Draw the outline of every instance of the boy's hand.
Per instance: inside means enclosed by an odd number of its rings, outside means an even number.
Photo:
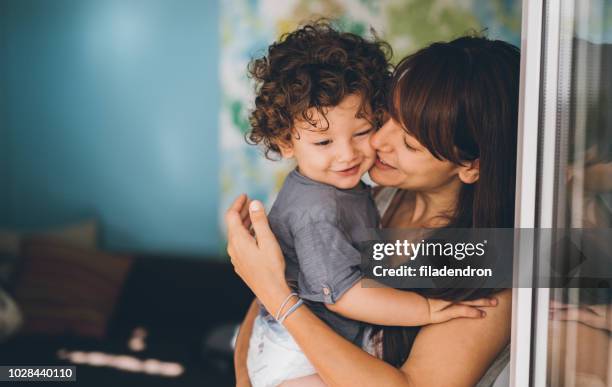
[[[549,315],[551,319],[563,321],[575,321],[584,324],[593,328],[605,330],[612,332],[612,319],[608,316],[612,316],[612,305],[575,305],[567,304],[551,299],[549,309]]]
[[[479,308],[497,306],[497,298],[483,298],[475,300],[456,303],[439,299],[427,298],[430,315],[430,323],[441,323],[456,318],[484,318],[487,314]]]

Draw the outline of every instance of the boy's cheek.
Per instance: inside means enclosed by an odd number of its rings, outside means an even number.
[[[376,150],[371,146],[369,140],[362,150],[363,154],[368,158],[375,158],[376,156]]]
[[[374,165],[375,163],[375,159],[373,158],[369,159],[368,159],[366,163],[365,168],[367,170],[371,169]]]

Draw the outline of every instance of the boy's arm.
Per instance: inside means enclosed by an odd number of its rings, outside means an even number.
[[[447,301],[428,299],[413,292],[380,287],[363,288],[361,284],[362,274],[358,267],[362,254],[347,237],[347,233],[341,227],[337,218],[332,215],[337,211],[322,204],[321,207],[313,206],[309,208],[298,224],[293,224],[292,232],[294,247],[299,263],[301,275],[298,285],[298,292],[302,298],[317,302],[323,302],[330,310],[348,318],[373,324],[393,326],[418,326],[446,321],[458,317],[467,317],[478,318],[482,317],[481,311],[469,305],[454,305]],[[474,306],[489,306],[488,299],[486,304],[478,303]]]
[[[234,363],[236,382],[236,386],[247,387],[251,386],[246,364],[250,338],[252,332],[254,320],[258,312],[258,306],[255,299],[251,304],[240,327],[236,340],[234,355]]]
[[[384,287],[362,287],[361,281],[358,281],[338,299],[335,304],[325,304],[328,309],[343,316],[348,318],[373,324],[391,326],[420,326],[432,323],[438,323],[461,317],[476,318],[484,317],[484,312],[478,309],[479,306],[496,306],[496,300],[485,298],[478,300],[454,304],[448,301],[424,297],[414,292],[407,291]]]

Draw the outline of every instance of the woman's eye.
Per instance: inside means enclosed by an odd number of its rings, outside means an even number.
[[[412,151],[415,151],[418,150],[407,143],[406,138],[404,138],[404,143],[406,147],[407,148]]]
[[[323,141],[322,141],[314,143],[314,145],[319,146],[323,146],[327,145],[331,143],[331,140],[325,140]]]
[[[363,136],[368,134],[372,132],[373,130],[373,128],[370,128],[361,132],[356,133],[355,136]]]

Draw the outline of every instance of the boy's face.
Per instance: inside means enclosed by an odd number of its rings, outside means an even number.
[[[362,98],[356,95],[348,95],[339,105],[328,108],[326,117],[319,117],[317,111],[313,108],[313,121],[320,121],[318,125],[314,126],[304,121],[297,122],[291,137],[291,144],[279,144],[283,157],[296,159],[300,173],[313,180],[342,189],[354,188],[359,182],[362,175],[370,169],[375,161],[376,154],[370,143],[370,137],[374,130],[373,125],[364,118],[356,118]],[[321,129],[326,127],[328,122],[329,127],[325,130]]]

